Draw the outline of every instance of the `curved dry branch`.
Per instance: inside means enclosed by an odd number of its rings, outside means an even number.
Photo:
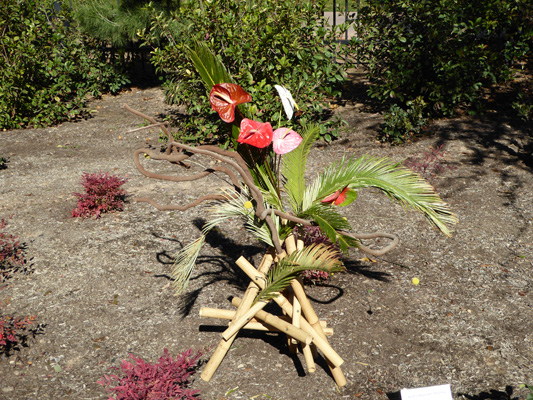
[[[394,249],[399,243],[399,239],[397,235],[381,232],[377,232],[368,234],[364,234],[348,233],[343,232],[343,234],[350,236],[356,239],[366,239],[385,238],[393,240],[391,243],[381,249],[372,249],[361,244],[359,244],[358,248],[370,255],[377,256],[381,256]]]
[[[134,161],[137,168],[142,174],[150,178],[178,182],[199,180],[215,172],[221,172],[227,175],[237,190],[242,190],[242,186],[236,174],[230,169],[224,166],[219,166],[208,168],[201,172],[187,176],[173,176],[150,172],[143,167],[140,161],[140,154],[146,154],[155,160],[163,160],[189,168],[183,161],[197,154],[210,157],[232,167],[250,190],[250,194],[256,203],[255,215],[267,224],[271,233],[274,246],[278,255],[283,252],[279,236],[272,216],[276,215],[283,219],[306,226],[314,225],[313,221],[303,219],[276,209],[266,208],[261,190],[255,185],[254,180],[245,162],[239,153],[222,149],[211,145],[190,146],[176,141],[169,130],[166,123],[158,123],[155,119],[124,104],[125,109],[153,124],[145,128],[160,127],[168,139],[166,153],[157,153],[149,149],[139,149],[134,152]],[[395,248],[399,241],[396,235],[378,232],[370,234],[345,234],[357,239],[370,239],[383,237],[393,240],[390,244],[379,250],[372,249],[360,244],[359,248],[370,255],[380,256]],[[228,198],[222,195],[212,194],[203,196],[185,206],[173,205],[162,205],[149,198],[134,198],[140,202],[147,202],[159,210],[173,210],[184,211],[210,200],[223,200]]]

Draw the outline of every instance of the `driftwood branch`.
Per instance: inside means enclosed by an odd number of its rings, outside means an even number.
[[[144,175],[150,178],[175,182],[195,181],[217,172],[225,174],[231,181],[237,192],[243,189],[241,181],[249,188],[252,197],[256,203],[255,215],[268,225],[277,254],[283,253],[280,239],[272,217],[273,214],[283,219],[305,226],[311,226],[315,225],[313,221],[303,219],[276,209],[265,208],[264,199],[260,189],[255,184],[252,176],[245,162],[239,153],[222,149],[216,146],[208,145],[192,146],[186,145],[175,140],[166,123],[159,123],[155,119],[124,104],[125,109],[151,123],[152,124],[141,129],[147,129],[153,127],[159,127],[167,137],[167,148],[164,153],[156,152],[150,149],[139,149],[134,152],[133,156],[136,167]],[[187,169],[191,166],[184,162],[195,155],[203,155],[219,161],[222,165],[206,168],[202,171],[195,174],[183,176],[168,175],[151,172],[145,169],[140,161],[140,155],[148,155],[151,159],[167,161]],[[200,197],[194,201],[184,205],[162,205],[149,198],[135,198],[134,201],[147,202],[160,210],[173,210],[184,211],[199,205],[205,201],[224,200],[228,197],[218,194],[209,194]],[[382,255],[396,247],[399,241],[397,236],[379,232],[370,234],[346,234],[356,239],[372,239],[381,237],[393,240],[390,244],[379,250],[369,248],[360,244],[359,248],[369,254],[376,256]]]

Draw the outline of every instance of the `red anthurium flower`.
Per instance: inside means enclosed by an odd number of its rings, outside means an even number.
[[[342,191],[337,190],[336,192],[328,196],[322,200],[320,201],[323,203],[327,203],[337,205],[337,206],[343,203],[346,199],[347,194],[349,189],[347,185]]]
[[[303,139],[299,134],[294,131],[287,128],[278,128],[273,133],[273,149],[275,153],[279,155],[287,153],[297,148]]]
[[[259,148],[264,148],[268,146],[272,141],[273,135],[273,131],[272,127],[270,123],[263,123],[244,118],[241,122],[240,127],[240,131],[239,136],[237,140],[240,143],[245,143],[253,146]]]
[[[239,85],[231,83],[222,83],[214,85],[210,93],[209,98],[213,110],[217,111],[222,120],[229,123],[233,122],[235,118],[235,107],[239,104],[250,102],[252,100],[251,95],[244,91]]]

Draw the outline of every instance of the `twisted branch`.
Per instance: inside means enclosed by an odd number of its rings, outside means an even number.
[[[185,168],[191,167],[183,162],[196,154],[208,156],[232,167],[250,190],[250,194],[256,203],[255,215],[268,225],[277,254],[281,254],[283,251],[278,233],[272,215],[306,226],[314,226],[313,221],[303,219],[276,209],[266,208],[261,190],[255,184],[253,178],[245,162],[238,152],[224,150],[212,145],[202,145],[194,147],[176,141],[167,127],[168,123],[158,123],[155,119],[125,105],[125,109],[138,116],[150,122],[152,124],[139,129],[147,129],[153,127],[159,127],[168,138],[167,148],[164,153],[155,152],[149,149],[139,149],[134,152],[133,156],[136,167],[144,175],[150,178],[176,182],[193,181],[201,179],[215,172],[220,172],[227,175],[237,191],[242,191],[242,186],[236,174],[230,169],[224,166],[216,166],[195,174],[186,176],[174,176],[156,173],[148,171],[143,167],[140,161],[140,155],[145,154],[155,160],[164,160]],[[200,197],[194,201],[182,206],[176,205],[162,205],[149,198],[135,198],[136,201],[149,203],[159,210],[172,210],[185,211],[200,204],[205,201],[224,200],[228,197],[217,194],[208,194]],[[356,239],[371,239],[383,237],[393,240],[390,244],[379,250],[371,249],[360,244],[358,248],[371,255],[380,256],[395,248],[399,241],[396,235],[378,232],[370,234],[345,234]]]

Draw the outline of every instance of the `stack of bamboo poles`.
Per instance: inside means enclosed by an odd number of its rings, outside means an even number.
[[[291,235],[285,241],[286,253],[278,254],[267,253],[262,260],[258,270],[243,257],[237,260],[236,264],[250,277],[251,281],[242,299],[233,298],[232,304],[237,307],[236,311],[208,308],[204,307],[200,311],[200,316],[205,317],[227,319],[231,320],[228,327],[222,334],[222,339],[202,373],[201,378],[206,381],[210,380],[234,341],[240,329],[250,329],[284,333],[288,336],[289,349],[294,355],[300,348],[303,353],[308,372],[313,373],[316,369],[314,360],[318,355],[319,349],[326,360],[336,384],[341,387],[347,383],[340,366],[344,361],[327,342],[327,335],[333,335],[333,330],[327,327],[325,321],[320,321],[304,291],[301,281],[296,279],[292,280],[289,288],[276,296],[273,300],[283,311],[284,317],[279,317],[262,310],[270,301],[260,301],[253,303],[260,289],[264,288],[266,275],[272,264],[285,256],[303,248],[303,242]]]

